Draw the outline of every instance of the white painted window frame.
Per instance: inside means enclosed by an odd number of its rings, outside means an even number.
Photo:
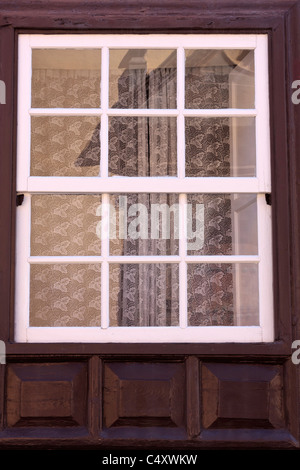
[[[15,312],[15,341],[20,342],[112,342],[125,343],[164,342],[169,343],[268,342],[274,340],[271,223],[271,207],[266,204],[265,194],[271,192],[269,129],[268,68],[268,48],[267,35],[87,35],[66,34],[61,35],[21,34],[19,38],[17,152],[17,192],[25,195],[23,204],[17,208],[16,267]],[[186,256],[186,241],[180,236],[179,256],[149,256],[143,257],[109,256],[109,239],[103,235],[101,256],[96,257],[64,256],[30,256],[30,205],[31,195],[37,193],[102,193],[102,205],[108,202],[109,193],[131,193],[134,187],[134,193],[178,193],[182,217],[184,213],[187,193],[249,193],[257,195],[258,231],[258,256]],[[29,327],[30,264],[46,263],[101,263],[101,327]],[[179,292],[180,318],[179,327],[109,327],[109,264],[113,262],[156,262],[179,263],[180,287]],[[187,325],[187,263],[216,263],[257,263],[259,267],[259,326],[202,326],[192,327]],[[189,116],[253,116],[256,121],[256,177],[185,178],[185,164],[184,119]],[[101,118],[101,153],[100,174],[96,177],[30,177],[30,117],[42,115],[95,115]],[[108,177],[108,117],[117,115],[162,116],[173,116],[177,118],[177,135],[178,177],[142,177],[118,178]],[[253,49],[255,60],[255,109],[184,109],[184,49],[210,49]],[[34,48],[101,48],[101,107],[91,109],[31,108],[31,53]],[[109,48],[177,49],[177,109],[110,109],[108,103],[109,69]]]

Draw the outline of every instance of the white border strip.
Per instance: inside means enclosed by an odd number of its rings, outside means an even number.
[[[260,186],[258,178],[252,177],[243,177],[239,178],[231,177],[204,177],[200,178],[194,177],[181,178],[171,177],[109,177],[105,178],[95,177],[42,177],[32,176],[18,188],[19,192],[42,193],[68,193],[72,194],[77,193],[179,193],[207,193],[211,194],[216,193],[259,193]]]
[[[30,327],[28,330],[28,341],[47,343],[53,342],[57,343],[62,342],[83,343],[87,342],[104,343],[206,343],[220,343],[237,342],[241,343],[258,342],[262,342],[262,331],[260,327],[256,326],[238,327],[240,326],[218,326],[208,327],[190,327],[183,329],[179,327],[112,327],[105,330],[95,327]]]

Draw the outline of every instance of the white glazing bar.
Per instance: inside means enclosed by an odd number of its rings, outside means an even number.
[[[28,331],[28,342],[53,342],[58,343],[63,342],[84,343],[88,342],[107,343],[180,343],[237,343],[262,342],[261,328],[256,326],[229,326],[225,327],[219,326],[206,326],[202,327],[190,327],[183,329],[179,327],[115,327],[104,330],[96,327],[31,327]]]
[[[101,264],[101,328],[106,329],[109,325],[109,265],[108,261],[109,251],[109,220],[110,216],[109,207],[109,194],[102,194],[102,202],[101,206],[102,210],[101,219],[101,254],[103,260]]]
[[[221,256],[223,255],[213,256],[214,255],[200,256],[193,255],[191,256],[187,256],[186,258],[186,262],[191,264],[196,263],[259,263],[260,259],[260,257],[259,256],[251,255],[227,255]]]
[[[107,113],[108,109],[109,93],[109,51],[107,47],[102,47],[101,66],[101,107],[102,111],[101,120],[100,139],[101,147],[100,172],[100,176],[105,179],[108,175],[108,117]]]
[[[187,265],[185,261],[187,249],[187,229],[186,231],[187,217],[186,209],[187,207],[187,198],[186,194],[180,194],[179,197],[179,252],[180,259],[179,268],[179,323],[181,328],[187,328]]]
[[[99,263],[103,261],[103,256],[30,256],[27,261],[31,264],[90,264]]]
[[[185,104],[185,52],[183,48],[179,47],[177,51],[177,107],[178,109],[177,126],[177,173],[179,178],[182,179],[185,177],[185,121],[183,113]]]
[[[262,35],[257,37],[257,47],[255,50],[255,105],[257,110],[256,125],[256,154],[257,176],[259,180],[259,191],[271,192],[270,148],[270,133],[269,110],[269,102],[268,67],[268,35]]]
[[[71,116],[75,115],[75,116],[79,115],[94,116],[94,115],[99,116],[102,114],[102,110],[98,108],[30,108],[29,112],[31,116],[32,115],[36,116],[51,115],[51,116],[56,115]]]
[[[158,109],[124,109],[110,108],[107,112],[109,116],[137,116],[141,117],[146,116],[157,116],[176,117],[178,114],[178,110],[174,109],[162,109],[164,108]]]
[[[184,109],[184,116],[189,117],[240,117],[256,117],[257,113],[256,109],[248,109],[228,108],[220,109]]]
[[[30,280],[30,267],[28,260],[30,253],[30,234],[31,218],[30,214],[31,210],[31,199],[30,195],[26,195],[22,204],[23,205],[17,207],[16,212],[16,268],[15,291],[15,341],[22,342],[27,340],[26,332],[29,325],[29,318]]]
[[[49,35],[45,34],[35,34],[29,35],[32,48],[96,48],[107,47],[120,49],[120,47],[124,49],[130,48],[141,49],[155,48],[162,49],[173,49],[177,47],[183,47],[191,49],[205,49],[209,48],[222,49],[228,48],[232,49],[255,48],[257,35],[251,34],[170,34],[149,34],[145,35],[125,34],[106,34],[102,35],[98,34],[53,34]]]
[[[222,177],[218,178],[210,177],[189,177],[185,178],[167,177],[116,177],[103,178],[93,177],[30,177],[28,180],[28,189],[19,188],[19,190],[28,191],[32,193],[53,193],[57,192],[62,193],[116,193],[189,193],[259,193],[259,183],[257,178],[253,177],[243,177],[239,178],[231,177]]]
[[[161,263],[179,263],[181,259],[180,256],[154,256],[148,255],[150,256],[110,256],[107,261],[111,264],[115,263],[122,264],[134,264],[141,263],[145,264],[150,263],[148,264]]]
[[[19,49],[18,54],[19,58],[18,67],[18,108],[17,131],[17,178],[16,187],[17,191],[27,191],[27,179],[30,173],[30,150],[31,128],[31,122],[29,112],[28,112],[31,106],[31,65],[32,61],[30,44],[29,43],[29,35],[21,36],[19,38]]]
[[[258,228],[259,254],[260,258],[259,269],[259,300],[260,326],[262,327],[263,339],[264,342],[274,341],[274,317],[273,300],[272,257],[272,237],[271,206],[267,205],[265,199],[265,195],[259,195],[257,199]]]

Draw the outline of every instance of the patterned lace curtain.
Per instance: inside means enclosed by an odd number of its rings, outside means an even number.
[[[233,302],[233,273],[231,264],[189,264],[188,269],[188,302],[189,324],[193,326],[208,325],[233,325],[234,321]],[[230,176],[230,125],[229,118],[186,118],[186,177],[223,177]],[[204,204],[204,244],[201,250],[192,250],[187,254],[194,255],[232,255],[232,229],[231,196],[226,194],[211,195],[205,194],[202,195],[192,195],[187,198],[190,203]],[[229,107],[229,87],[228,80],[230,67],[210,67],[192,67],[186,69],[186,87],[188,91],[186,98],[190,108],[212,109]]]
[[[110,300],[110,322],[112,326],[174,326],[179,324],[179,270],[177,264],[165,263],[125,264],[111,265],[110,278],[111,289]],[[90,176],[99,174],[100,150],[100,122],[97,116],[44,116],[32,118],[32,162],[31,174],[42,176]],[[109,173],[110,177],[135,176],[177,176],[177,152],[176,117],[151,117],[115,116],[109,118]],[[190,325],[233,325],[233,276],[231,264],[188,264],[188,308]],[[229,118],[186,118],[186,176],[230,176]],[[99,74],[93,71],[37,70],[33,74],[34,107],[92,107],[96,105],[99,86]],[[149,73],[143,68],[126,70],[119,80],[119,100],[113,107],[120,108],[176,108],[176,68],[156,68]],[[189,200],[204,205],[204,244],[201,249],[187,254],[209,255],[232,254],[232,228],[230,195],[190,195]],[[186,81],[188,85],[190,108],[223,108],[228,106],[228,70],[220,67],[192,67],[187,70]],[[129,237],[117,244],[111,241],[111,255],[178,255],[178,241],[175,237],[151,239],[151,221],[148,217],[148,237],[133,239]],[[132,187],[132,194],[127,194],[127,210],[134,204],[142,204],[149,215],[154,204],[165,204],[171,207],[179,202],[176,194],[135,194]],[[86,93],[78,95],[78,79],[86,88]],[[58,318],[53,321],[56,325],[73,324]],[[110,198],[118,212],[118,198],[116,194]],[[87,323],[84,316],[82,322]]]
[[[121,326],[171,326],[178,325],[179,318],[178,293],[179,288],[178,265],[158,263],[135,264],[131,263],[112,268],[119,278],[111,292],[111,324]],[[176,142],[176,120],[168,117],[127,117],[111,117],[109,136],[109,175],[130,176],[175,176],[177,171]],[[121,108],[171,108],[176,106],[176,69],[163,69],[159,68],[147,74],[145,69],[127,70],[119,80],[119,101],[114,107]],[[151,239],[151,208],[156,204],[170,207],[178,202],[177,195],[155,194],[127,194],[127,210],[135,204],[141,204],[145,210],[148,233],[136,239],[127,238],[124,242],[122,251],[117,254],[141,256],[145,255],[171,255],[178,254],[178,240],[173,238],[165,239]]]

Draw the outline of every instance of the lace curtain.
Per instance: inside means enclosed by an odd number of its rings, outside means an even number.
[[[179,323],[179,270],[177,264],[125,264],[118,269],[119,279],[111,293],[111,301],[114,306],[113,323],[120,326],[173,326]],[[124,117],[111,118],[109,137],[110,175],[133,176],[173,176],[177,174],[176,161],[176,119],[161,117],[153,118]],[[208,264],[206,265],[189,265],[188,270],[188,308],[190,325],[233,325],[233,291],[231,265]],[[191,118],[186,121],[186,176],[230,176],[229,123],[227,119],[208,120]],[[119,102],[115,104],[115,108],[176,108],[176,69],[157,69],[148,74],[143,70],[127,70],[119,80]],[[231,239],[231,214],[230,197],[221,194],[218,198],[211,195],[194,196],[194,202],[203,203],[205,212],[204,245],[201,251],[188,254],[232,254]],[[228,100],[228,68],[223,75],[216,67],[206,70],[193,68],[188,70],[186,81],[191,83],[189,101],[191,107],[208,108],[222,107]],[[178,240],[134,240],[125,240],[122,255],[171,255],[178,254]],[[140,201],[150,210],[152,203],[175,205],[178,200],[174,195],[128,195],[128,204],[135,204]]]
[[[179,268],[177,263],[126,263],[110,265],[110,326],[174,326],[179,324]],[[175,176],[177,172],[177,138],[176,117],[148,117],[116,116],[109,118],[109,173],[110,177],[125,176]],[[32,175],[80,176],[98,175],[100,156],[100,122],[98,118],[85,116],[54,117],[34,117],[32,123]],[[190,325],[233,325],[233,285],[232,264],[189,264],[188,269],[188,312]],[[226,118],[209,119],[186,118],[186,176],[230,176],[229,123]],[[33,79],[35,101],[33,107],[77,107],[96,106],[99,77],[94,72],[68,71],[42,71],[36,70]],[[143,69],[127,69],[118,81],[119,99],[114,108],[176,108],[176,70],[172,68],[159,68],[148,73]],[[199,250],[188,254],[232,254],[232,240],[230,195],[194,195],[194,202],[204,204],[204,246]],[[221,67],[193,68],[187,69],[186,82],[189,93],[186,99],[190,108],[220,108],[228,106],[228,70],[222,71]],[[133,240],[129,238],[116,245],[111,241],[111,254],[122,255],[178,255],[178,240],[174,237],[170,239],[151,239],[149,222],[149,236]],[[37,316],[32,324],[74,325],[78,323],[67,308],[59,309],[57,300],[53,297],[47,299],[47,320],[44,311],[41,319]],[[127,196],[127,208],[141,202],[150,215],[152,204],[166,204],[170,207],[179,201],[175,194],[135,194],[132,187],[132,194]],[[91,324],[90,312],[83,314],[84,308],[81,304],[80,324]],[[82,80],[86,88],[84,96],[78,92],[77,78]],[[34,297],[40,298],[39,291],[47,284],[39,286],[37,281],[32,289],[36,291]],[[81,285],[81,296],[84,300],[89,291],[87,286]],[[110,197],[118,212],[118,195]],[[64,292],[64,298],[74,299],[74,292]],[[75,283],[69,282],[70,290]]]

